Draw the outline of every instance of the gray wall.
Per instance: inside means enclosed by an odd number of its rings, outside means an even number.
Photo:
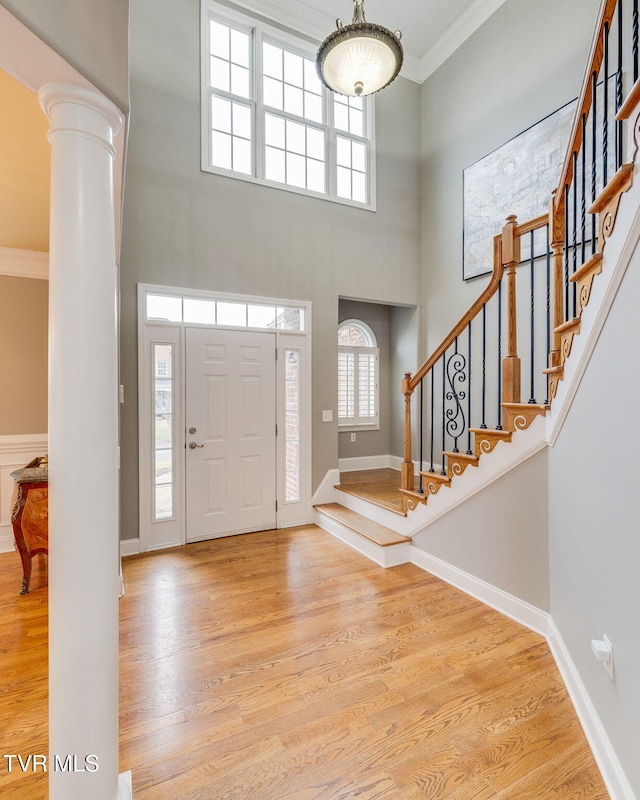
[[[600,0],[507,0],[471,38],[422,85],[422,216],[423,238],[422,279],[426,328],[423,333],[421,357],[426,357],[477,298],[489,279],[481,278],[466,283],[462,282],[462,175],[465,168],[575,97],[579,92]]]
[[[418,295],[420,154],[419,86],[401,78],[376,98],[377,206],[376,213],[200,172],[199,1],[136,0],[131,9],[131,125],[127,170],[121,270],[122,284],[122,375],[127,401],[122,412],[122,538],[137,537],[138,515],[137,480],[137,426],[136,283],[145,282],[307,300],[313,302],[313,484],[315,488],[329,469],[338,466],[338,424],[321,424],[322,409],[336,409],[338,296],[355,297],[376,302],[412,304]]]
[[[640,374],[635,321],[640,293],[640,253],[637,249],[556,445],[549,455],[549,501],[552,616],[579,672],[636,795],[640,798],[640,763],[638,759],[640,740],[640,533],[638,498],[640,483],[640,464],[634,443],[640,399]],[[615,676],[613,683],[591,652],[590,639],[601,639],[605,633],[613,643]]]
[[[129,15],[129,0],[42,0],[0,0],[1,4],[114,102],[125,112],[129,110],[129,43],[128,39]]]
[[[414,538],[414,544],[430,554],[523,600],[544,611],[549,611],[547,479],[547,451],[546,448],[438,520]]]

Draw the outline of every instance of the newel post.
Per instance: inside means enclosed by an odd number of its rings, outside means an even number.
[[[410,386],[411,378],[411,373],[406,373],[402,382],[402,391],[404,395],[405,401],[404,438],[404,459],[401,470],[401,488],[406,489],[413,490],[415,486],[414,473],[414,468],[412,458],[411,431],[411,404],[412,390]]]
[[[507,223],[502,230],[502,256],[507,278],[507,313],[508,317],[507,340],[507,353],[502,363],[503,381],[502,401],[508,403],[520,403],[521,397],[521,362],[517,355],[517,327],[516,304],[516,268],[520,260],[520,239],[516,232],[516,216],[512,215],[507,218]]]
[[[551,246],[553,254],[553,277],[552,346],[549,356],[548,367],[562,366],[561,343],[561,334],[556,331],[564,322],[564,294],[563,271],[563,252],[565,240],[565,202],[564,193],[560,194],[561,200],[560,206],[556,211],[555,202],[557,190],[554,190],[550,208],[550,216]]]

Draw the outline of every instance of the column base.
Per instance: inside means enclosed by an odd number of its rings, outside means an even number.
[[[130,770],[119,775],[118,788],[118,793],[115,800],[132,800],[132,774]]]

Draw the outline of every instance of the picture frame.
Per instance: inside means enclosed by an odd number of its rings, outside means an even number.
[[[549,209],[551,193],[558,184],[578,100],[574,99],[472,164],[463,171],[463,280],[468,281],[491,273],[493,269],[493,237],[501,231],[508,215],[515,214],[522,223],[543,214]]]

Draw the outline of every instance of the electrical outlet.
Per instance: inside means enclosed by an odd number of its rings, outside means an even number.
[[[613,679],[613,648],[611,643],[607,636],[603,635],[603,640],[591,640],[591,649],[596,659],[602,663],[611,679]]]
[[[351,439],[350,439],[352,443],[355,443],[356,441],[356,433],[351,433]]]

